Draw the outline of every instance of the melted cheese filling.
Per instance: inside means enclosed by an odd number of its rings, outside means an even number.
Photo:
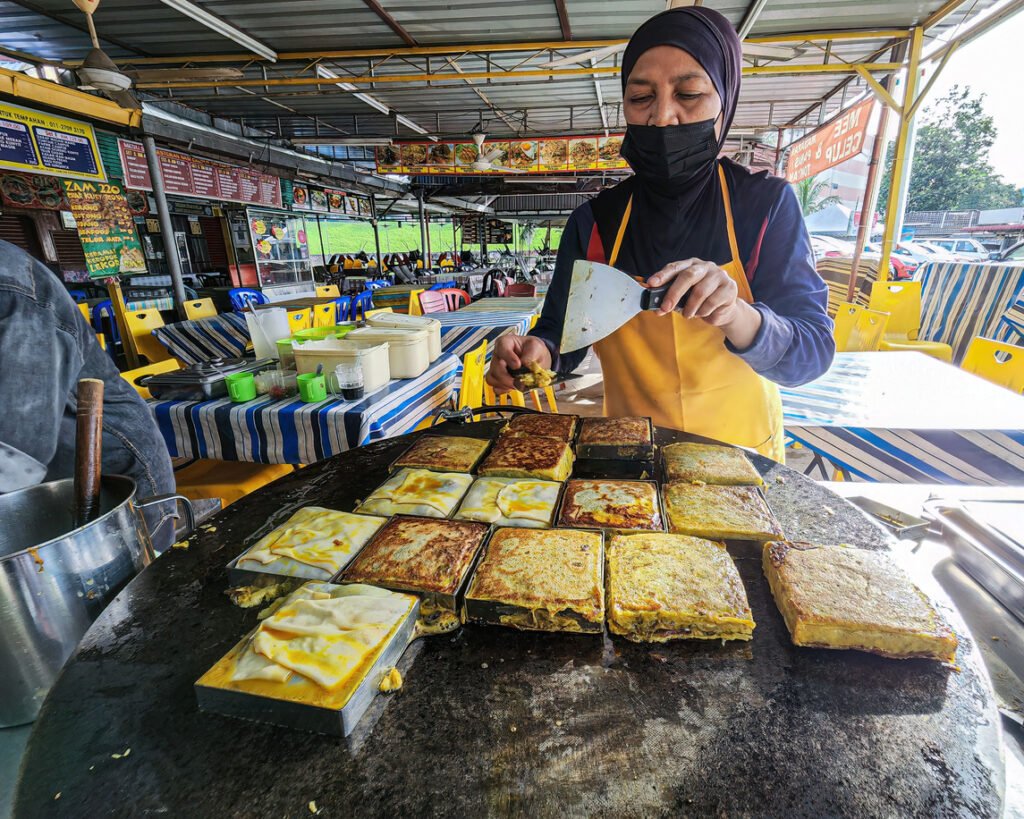
[[[473,481],[473,477],[469,474],[434,472],[422,469],[405,468],[396,473],[369,496],[359,507],[360,512],[388,515],[404,514],[440,518],[448,517]]]
[[[354,688],[408,613],[415,601],[413,597],[362,585],[328,587],[330,592],[315,589],[316,584],[307,584],[286,600],[276,612],[261,623],[237,657],[228,679],[232,682],[259,680],[284,684],[308,680],[323,690],[334,691],[345,687]]]
[[[340,570],[369,540],[386,521],[381,518],[340,512],[318,507],[307,507],[297,511],[285,524],[275,529],[259,541],[238,559],[236,566],[241,569],[322,580],[328,579]]]
[[[473,483],[459,511],[457,518],[500,525],[533,528],[549,527],[561,486],[557,482],[514,479],[482,478]]]

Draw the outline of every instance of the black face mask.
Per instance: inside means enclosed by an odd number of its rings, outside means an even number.
[[[719,152],[717,139],[714,131],[716,119],[709,119],[701,122],[659,127],[628,124],[620,153],[643,182],[659,192],[669,195],[675,195],[685,190],[700,177],[708,175]]]

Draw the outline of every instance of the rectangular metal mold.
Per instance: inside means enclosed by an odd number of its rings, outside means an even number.
[[[653,461],[655,452],[653,441],[653,428],[650,418],[646,418],[649,443],[645,444],[623,444],[619,445],[599,444],[587,444],[582,442],[582,432],[589,419],[584,418],[578,426],[577,439],[577,456],[580,460],[589,461]]]
[[[626,478],[625,480],[632,483],[646,483],[654,486],[657,510],[660,520],[660,528],[654,529],[637,529],[610,527],[598,527],[588,526],[576,527],[562,523],[562,517],[566,502],[568,481],[564,482],[555,518],[555,528],[562,528],[576,530],[593,530],[597,529],[606,533],[625,534],[641,532],[663,532],[668,531],[668,524],[661,491],[661,486],[658,481],[651,479],[634,479]],[[569,479],[594,480],[618,480],[618,478],[593,478],[574,475]]]
[[[396,666],[406,649],[416,636],[415,630],[420,605],[417,601],[342,709],[332,709],[260,696],[246,692],[230,690],[195,684],[195,691],[200,710],[253,721],[265,722],[293,729],[345,737],[352,732],[377,695],[381,680],[390,669]],[[248,633],[232,651],[249,638]]]
[[[486,600],[476,599],[469,597],[469,589],[480,563],[484,560],[490,545],[490,541],[497,529],[510,527],[493,527],[487,542],[479,552],[471,571],[467,576],[461,595],[460,617],[463,623],[473,623],[508,627],[500,618],[530,613],[532,609]],[[569,612],[565,613],[580,625],[580,632],[575,632],[558,629],[526,628],[522,630],[564,634],[604,634],[604,617],[596,624],[582,619]],[[571,531],[589,531],[598,534],[601,538],[598,580],[602,593],[605,587],[605,561],[604,552],[606,537],[602,530],[588,529],[577,529]]]

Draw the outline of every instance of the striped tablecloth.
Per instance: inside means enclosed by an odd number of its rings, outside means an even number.
[[[936,483],[994,485],[1024,485],[1024,398],[950,365],[916,352],[840,353],[826,375],[800,388],[782,388],[786,434],[830,461],[867,480],[903,483]]]
[[[953,349],[953,362],[960,363],[971,340],[976,336],[995,337],[1001,326],[1001,320],[1024,288],[1024,265],[989,263],[929,263],[917,274],[922,282],[922,323],[919,333],[920,339],[950,344]]]
[[[155,329],[153,333],[172,355],[189,365],[218,358],[234,358],[242,356],[250,342],[249,332],[243,314],[231,312],[204,319],[177,322]]]
[[[463,307],[457,312],[486,312],[503,311],[526,312],[532,315],[540,313],[545,299],[541,296],[535,297],[492,297],[481,299]]]
[[[313,404],[304,404],[298,398],[276,401],[263,397],[239,405],[224,399],[210,401],[151,401],[150,405],[172,457],[207,458],[268,463],[309,464],[373,441],[408,433],[449,403],[460,360],[452,354],[443,354],[426,372],[414,379],[393,380],[382,389],[360,401],[344,402],[331,399]]]
[[[1024,347],[1024,286],[1016,299],[1002,315],[994,339]]]
[[[128,311],[135,312],[143,310],[152,309],[159,311],[170,310],[174,310],[174,301],[172,297],[162,297],[164,298],[144,299],[133,299],[125,302],[125,306]]]
[[[533,317],[531,313],[511,311],[478,312],[468,311],[464,308],[456,312],[431,314],[431,317],[441,321],[442,341],[442,349],[461,355],[476,347],[484,340],[488,341],[488,356],[495,340],[502,335],[513,332],[524,336],[529,329]]]

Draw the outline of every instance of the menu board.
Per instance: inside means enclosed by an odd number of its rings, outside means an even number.
[[[300,211],[329,212],[356,218],[372,218],[372,205],[369,197],[337,189],[322,189],[295,183],[292,187],[292,208]]]
[[[93,278],[108,277],[126,273],[146,271],[145,260],[136,234],[133,220],[120,185],[67,179],[61,181],[77,226],[77,231],[84,253],[89,274]]]
[[[89,124],[32,110],[0,101],[0,168],[60,176],[102,181],[106,179],[96,142],[94,130]]]
[[[620,154],[623,134],[613,134],[608,136],[546,137],[530,140],[507,140],[486,141],[480,153],[473,142],[444,143],[424,142],[405,142],[376,148],[376,166],[379,173],[424,175],[437,174],[461,174],[482,175],[512,173],[552,173],[594,170],[621,170],[629,167]],[[485,166],[485,161],[489,156],[490,162]]]
[[[166,192],[186,196],[281,208],[282,204],[280,183],[277,177],[251,169],[232,166],[160,148],[157,153]],[[123,167],[126,187],[138,190],[152,190],[152,183],[142,143],[119,139],[118,144]]]

